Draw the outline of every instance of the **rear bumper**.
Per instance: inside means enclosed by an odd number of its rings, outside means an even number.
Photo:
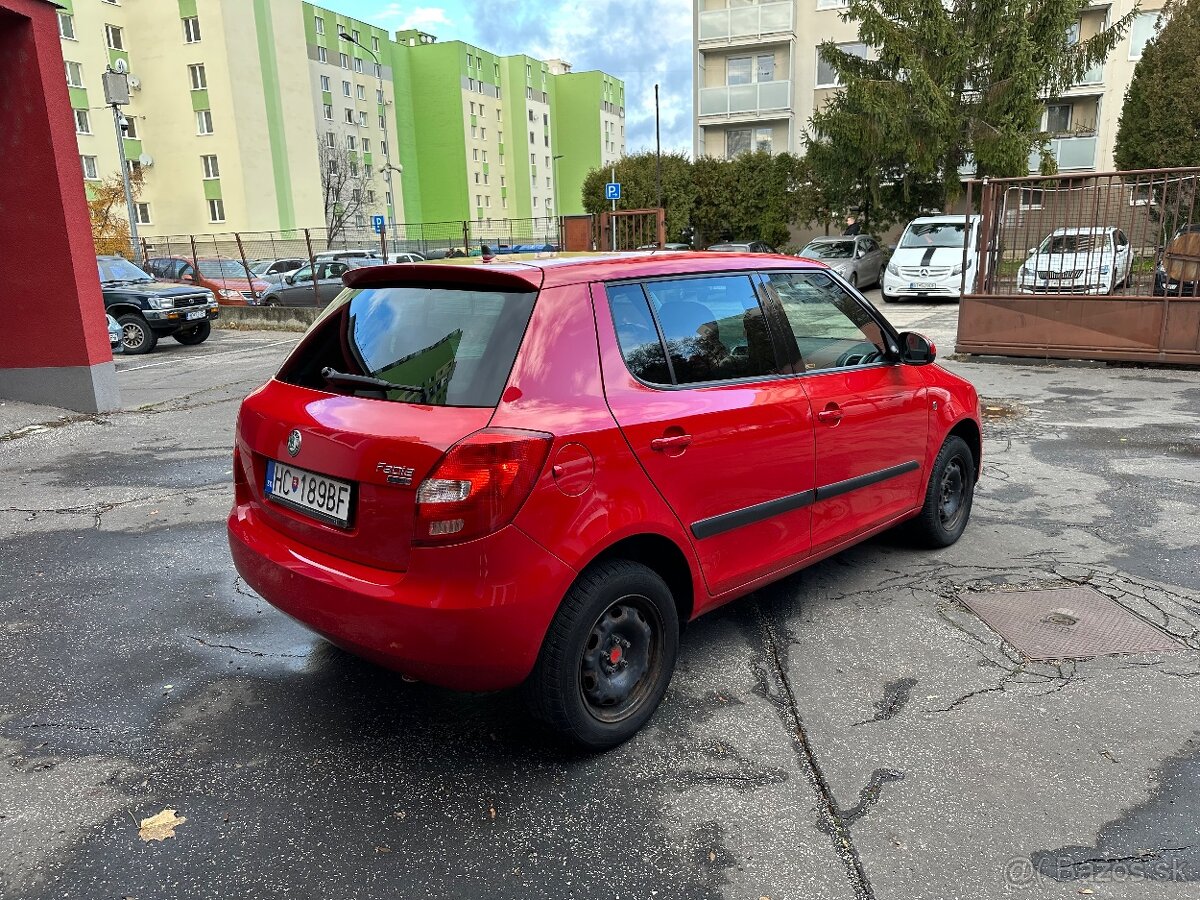
[[[549,623],[577,573],[512,525],[486,538],[451,547],[413,549],[407,572],[392,572],[361,565],[298,544],[273,529],[248,505],[235,506],[228,520],[228,537],[236,569],[249,585],[272,605],[345,650],[426,682],[462,690],[493,690],[520,684],[532,669]]]

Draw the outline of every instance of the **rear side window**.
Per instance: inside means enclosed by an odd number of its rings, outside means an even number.
[[[647,382],[680,385],[772,375],[779,371],[770,335],[750,277],[733,275],[656,281],[607,288],[621,349],[631,373]],[[659,330],[665,343],[656,347]]]
[[[278,377],[284,382],[317,389],[397,401],[461,407],[494,407],[499,401],[532,311],[536,293],[407,286],[344,291],[285,364]],[[379,379],[397,386],[385,389],[330,382],[321,373],[327,367],[341,373]]]

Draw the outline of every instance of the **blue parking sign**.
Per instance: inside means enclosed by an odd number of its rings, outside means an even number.
[[[385,216],[381,215],[374,215],[372,218],[372,225],[373,231],[377,234],[382,234],[385,224]]]
[[[621,200],[621,184],[616,182],[611,182],[605,184],[605,199],[610,201]]]

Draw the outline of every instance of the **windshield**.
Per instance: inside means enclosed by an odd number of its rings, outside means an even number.
[[[961,222],[913,223],[909,224],[898,246],[903,249],[922,248],[962,248],[964,244],[965,223]]]
[[[279,375],[282,381],[321,390],[334,390],[319,373],[327,366],[340,372],[383,379],[399,386],[387,392],[387,400],[464,407],[495,407],[505,385],[534,305],[535,293],[438,287],[384,287],[343,291]]]
[[[255,275],[265,275],[274,263],[274,260],[261,260],[251,264],[250,271]]]
[[[122,282],[149,282],[154,280],[137,266],[125,259],[98,259],[97,264],[101,283]]]
[[[221,259],[210,259],[206,260],[199,260],[197,264],[201,275],[207,278],[222,278],[226,277],[247,278],[248,274],[241,262],[235,260]]]
[[[1047,237],[1038,248],[1038,254],[1066,254],[1099,252],[1108,249],[1108,242],[1107,235],[1082,233],[1080,234],[1058,234]]]
[[[837,242],[816,242],[808,245],[799,255],[811,259],[848,259],[854,257],[854,241],[839,241]]]

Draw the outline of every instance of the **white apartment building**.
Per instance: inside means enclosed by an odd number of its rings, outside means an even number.
[[[837,77],[817,52],[819,44],[832,39],[848,51],[866,55],[868,49],[858,40],[857,25],[842,20],[843,0],[696,0],[694,23],[694,154],[728,158],[752,149],[802,154],[809,119],[838,88]],[[1144,45],[1153,37],[1163,0],[1147,0],[1130,30],[1107,59],[1061,96],[1047,98],[1042,127],[1051,135],[1050,148],[1062,171],[1105,171],[1113,169],[1113,150],[1123,98]],[[1083,12],[1073,34],[1086,39],[1134,8],[1134,0],[1118,0],[1112,3],[1094,3]],[[1039,156],[1031,156],[1031,171],[1037,171]]]

